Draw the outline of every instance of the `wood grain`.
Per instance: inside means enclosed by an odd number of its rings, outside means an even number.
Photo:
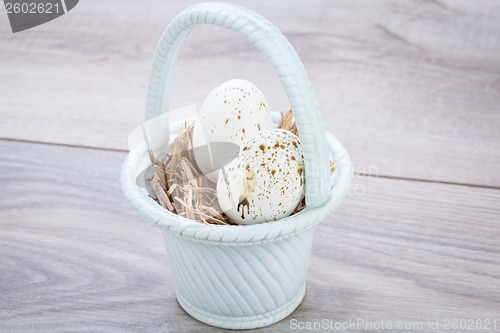
[[[271,2],[236,1],[264,15],[283,31],[297,49],[307,68],[322,110],[326,127],[342,140],[351,154],[358,172],[365,173],[369,168],[377,169],[378,175],[499,187],[500,139],[500,4],[493,0],[458,0],[410,1],[382,0],[363,2],[318,0],[313,3],[303,1]],[[0,137],[125,150],[127,134],[142,120],[149,71],[154,47],[162,31],[175,14],[195,1],[149,1],[136,6],[114,0],[104,2],[83,1],[67,15],[48,24],[15,35],[10,32],[5,15],[0,18],[0,41],[2,45],[0,56],[0,118]],[[241,77],[254,81],[265,93],[273,110],[285,110],[289,104],[272,69],[255,49],[235,34],[211,27],[201,27],[192,34],[183,48],[175,73],[174,107],[195,103],[199,106],[210,89],[226,79]]]
[[[125,153],[100,150],[14,142],[0,140],[0,185],[0,332],[219,332],[191,318],[176,303],[173,282],[160,231],[143,221],[125,200],[120,190],[119,173]],[[305,300],[293,314],[281,322],[257,331],[268,332],[290,332],[290,320],[309,321],[326,319],[338,321],[361,318],[374,320],[425,321],[450,318],[500,318],[500,231],[498,227],[500,212],[500,190],[369,177],[356,177],[352,192],[338,210],[317,227]]]

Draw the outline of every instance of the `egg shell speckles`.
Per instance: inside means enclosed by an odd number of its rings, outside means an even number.
[[[236,224],[253,224],[277,220],[290,215],[303,197],[305,189],[303,155],[299,138],[288,131],[281,129],[268,129],[259,133],[245,142],[242,149],[235,159],[224,167],[224,172],[219,173],[217,185],[217,196],[222,209]]]
[[[248,81],[239,79],[235,79],[225,82],[210,92],[200,108],[199,117],[195,124],[193,135],[193,146],[198,147],[216,142],[226,142],[233,143],[241,147],[243,141],[253,136],[258,132],[274,126],[264,95],[255,85]],[[212,156],[207,158],[206,154],[198,154],[195,149],[194,154],[199,169],[213,181],[217,181],[218,170],[225,161],[225,152],[211,152]]]

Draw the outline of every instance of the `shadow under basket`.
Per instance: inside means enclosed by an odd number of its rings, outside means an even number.
[[[303,66],[297,54],[286,38],[264,18],[240,6],[220,3],[202,3],[188,8],[175,18],[163,34],[157,47],[149,86],[146,121],[160,115],[168,108],[172,69],[182,42],[194,26],[201,24],[214,24],[238,31],[257,47],[269,60],[276,70],[294,111],[305,160],[306,208],[298,213],[274,222],[242,226],[208,225],[179,216],[166,210],[150,197],[144,185],[144,171],[151,163],[146,145],[141,144],[130,152],[123,166],[121,180],[124,193],[141,215],[161,228],[172,267],[178,302],[187,313],[204,323],[217,327],[233,329],[246,329],[267,326],[284,318],[294,311],[301,302],[305,293],[305,284],[313,238],[313,226],[321,221],[333,211],[348,192],[352,174],[351,161],[345,149],[335,137],[323,129],[319,109]],[[167,127],[170,146],[182,123],[174,123]],[[336,160],[336,171],[330,175],[329,160]]]

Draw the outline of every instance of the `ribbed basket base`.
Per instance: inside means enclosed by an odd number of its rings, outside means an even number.
[[[220,328],[231,329],[250,329],[268,326],[277,322],[288,316],[290,314],[299,306],[303,299],[305,294],[305,282],[295,297],[290,301],[279,308],[274,310],[271,312],[256,316],[238,317],[222,316],[213,314],[193,306],[182,297],[178,291],[177,294],[177,299],[181,307],[190,315],[194,318],[206,324]]]

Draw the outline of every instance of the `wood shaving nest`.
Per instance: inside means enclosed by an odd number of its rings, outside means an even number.
[[[154,169],[154,175],[149,181],[156,196],[155,200],[163,207],[169,211],[192,220],[198,221],[205,224],[236,225],[221,210],[217,200],[216,185],[203,176],[197,167],[192,151],[192,138],[194,123],[189,124],[184,123],[174,140],[171,152],[164,161],[157,159],[151,150],[149,156]],[[281,112],[281,119],[277,127],[287,130],[296,135],[298,134],[292,110],[291,109],[285,113]],[[306,207],[304,196],[291,215],[299,212]],[[330,161],[331,173],[335,172],[335,162]]]

